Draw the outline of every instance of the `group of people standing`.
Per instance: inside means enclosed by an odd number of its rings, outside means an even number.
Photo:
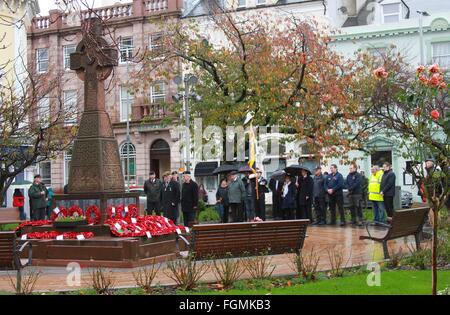
[[[348,201],[351,214],[351,223],[355,226],[362,226],[364,219],[362,209],[367,206],[367,195],[373,204],[375,222],[385,222],[386,218],[384,213],[385,209],[388,216],[392,217],[394,209],[393,203],[395,194],[395,175],[389,162],[385,162],[381,171],[378,166],[372,166],[372,174],[368,181],[363,172],[358,172],[357,164],[353,163],[349,166],[349,173],[346,178],[339,172],[337,165],[331,164],[330,173],[322,172],[321,166],[316,167],[312,177],[307,169],[302,169],[299,176],[285,174],[284,180],[270,179],[269,186],[272,192],[273,210],[273,218],[282,220],[291,219],[308,219],[315,225],[335,225],[337,221],[337,211],[340,218],[340,226],[346,226],[344,206],[344,189],[348,189]],[[312,211],[314,207],[315,217],[314,219]],[[327,220],[327,209],[329,213],[329,220]]]
[[[266,220],[265,201],[265,193],[269,192],[266,179],[262,175],[262,170],[255,168],[256,173],[250,172],[243,172],[244,175],[242,179],[239,176],[239,172],[233,171],[227,174],[226,178],[221,179],[219,187],[216,193],[217,209],[221,218],[221,222],[225,223],[230,222],[237,222]]]

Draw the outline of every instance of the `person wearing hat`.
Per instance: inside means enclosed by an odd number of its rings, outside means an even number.
[[[196,215],[198,207],[198,186],[196,182],[192,180],[190,171],[184,171],[183,174],[183,181],[181,193],[181,208],[183,215],[184,226],[191,226],[195,223],[196,219]]]
[[[316,221],[313,224],[323,225],[326,224],[326,216],[325,199],[326,191],[324,185],[325,181],[325,177],[322,173],[322,169],[320,166],[316,166],[315,173],[313,179],[313,199],[314,209],[316,217]]]
[[[238,171],[234,171],[228,174],[228,198],[229,206],[231,213],[231,222],[244,222],[243,203],[246,196],[246,192],[244,184],[238,176]]]
[[[301,176],[298,177],[298,205],[296,213],[296,219],[309,219],[312,223],[312,204],[314,184],[313,180],[310,176],[310,172],[305,169],[301,169]]]
[[[149,179],[145,181],[144,186],[144,191],[147,196],[147,207],[146,211],[148,215],[152,215],[154,210],[156,215],[161,215],[161,200],[162,184],[160,180],[156,178],[156,175],[154,171],[150,171],[149,175]]]
[[[297,195],[297,188],[295,184],[291,175],[286,173],[283,185],[281,191],[281,199],[282,219],[287,220],[294,219],[295,215],[293,210],[296,209],[297,201],[296,203]]]
[[[28,191],[28,195],[30,199],[31,209],[33,215],[32,220],[35,221],[41,220],[45,220],[46,211],[47,205],[48,199],[47,201],[47,196],[48,192],[41,180],[41,176],[39,174],[34,176],[34,180]]]
[[[166,218],[170,219],[176,224],[179,216],[178,205],[180,201],[180,192],[178,183],[171,180],[172,176],[170,172],[165,172],[163,175],[163,179],[161,199],[161,210]]]

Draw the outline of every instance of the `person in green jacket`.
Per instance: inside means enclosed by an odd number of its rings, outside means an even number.
[[[52,201],[54,195],[54,191],[53,191],[52,187],[48,187],[47,190],[47,199],[48,199],[46,211],[46,215],[48,220],[50,220],[51,215],[51,211]]]
[[[238,178],[238,172],[234,171],[228,174],[228,194],[229,206],[231,211],[232,217],[232,222],[244,222],[243,202],[246,196],[246,192],[244,184],[240,178]]]
[[[48,200],[48,194],[47,190],[42,182],[40,175],[35,175],[33,183],[28,190],[28,194],[30,199],[31,209],[33,215],[32,220],[35,221],[41,220],[45,220],[46,211]]]

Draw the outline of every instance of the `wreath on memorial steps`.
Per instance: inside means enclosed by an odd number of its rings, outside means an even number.
[[[122,211],[124,210],[122,205],[118,206],[108,206],[107,209],[107,218],[110,219],[121,219],[122,217]]]
[[[138,217],[138,209],[136,205],[134,204],[130,204],[127,206],[123,207],[123,209],[122,218],[127,219],[135,218]]]
[[[50,218],[51,221],[55,221],[58,217],[67,217],[68,215],[68,210],[66,208],[62,207],[56,207],[54,210],[53,208]]]
[[[95,205],[90,205],[86,210],[86,216],[88,224],[99,224],[101,220],[101,214],[99,208]],[[93,218],[92,214],[96,215]]]
[[[58,235],[61,239],[67,240],[65,239],[76,239],[80,240],[87,239],[94,237],[94,233],[92,232],[66,232],[62,233],[55,231],[44,231],[42,232],[33,232],[25,234],[22,234],[21,238],[22,240],[35,239],[58,239]]]
[[[83,211],[79,206],[75,205],[72,205],[68,210],[68,216],[73,217],[79,217],[83,216]]]

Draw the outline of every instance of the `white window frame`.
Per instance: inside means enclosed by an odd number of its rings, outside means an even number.
[[[256,5],[265,5],[267,2],[267,0],[256,0]]]
[[[133,95],[133,94],[128,91],[128,87],[124,86],[119,86],[120,109],[120,120],[121,122],[125,122],[128,120],[131,120],[132,113]],[[128,106],[128,118],[127,120],[126,114],[126,107],[124,106]],[[124,92],[126,92],[126,96],[125,98]]]
[[[449,41],[445,41],[435,42],[431,43],[431,47],[432,53],[431,51],[432,57],[432,63],[438,63],[441,68],[446,69],[450,69],[450,52],[449,54],[439,55],[436,56],[435,53],[435,49],[434,45],[441,44],[448,44],[446,45],[450,46],[450,39]],[[449,60],[447,64],[449,65],[444,65],[441,63],[439,61],[440,58],[448,58]]]
[[[133,58],[134,41],[132,36],[121,37],[119,46],[120,52],[120,63],[126,63]],[[130,40],[132,45],[128,44],[124,44],[125,41],[129,41]]]
[[[163,45],[162,43],[156,44],[152,43],[154,42],[153,38],[159,37],[160,39],[161,40],[162,40],[164,35],[163,32],[157,32],[149,35],[149,49],[152,51],[156,51],[154,50],[160,49],[164,46]]]
[[[76,51],[76,46],[75,44],[71,44],[69,45],[64,45],[63,48],[63,53],[64,69],[66,70],[70,70],[70,54]],[[70,48],[70,53],[69,51]]]
[[[48,72],[49,62],[49,49],[47,48],[37,48],[36,51],[36,69],[38,73],[44,73]],[[42,51],[46,51],[46,58],[41,59],[41,55],[40,52]],[[42,69],[44,65],[45,65],[45,70]]]
[[[125,142],[120,147],[120,154],[121,166],[123,171],[124,177],[125,182],[128,183],[128,178],[130,182],[130,184],[136,185],[136,173],[137,169],[136,164],[136,148],[134,144],[130,142],[129,143]],[[134,160],[133,165],[134,163],[134,170],[128,174],[127,163],[127,157],[126,146],[129,145],[130,147],[129,157],[130,163],[133,159]]]
[[[64,154],[64,185],[68,184],[68,181],[70,169],[70,165],[72,157],[72,154],[65,151]]]
[[[237,7],[240,8],[246,8],[247,6],[247,0],[237,0]]]
[[[51,186],[52,180],[51,178],[52,164],[50,160],[46,160],[46,161],[39,162],[38,167],[38,171],[41,176],[42,181],[45,185],[50,186]],[[43,172],[42,171],[43,167],[42,164],[48,164],[50,172],[49,177],[44,176]]]
[[[73,125],[77,123],[77,90],[66,90],[64,91],[63,92],[63,97],[64,119],[64,123],[66,126]]]
[[[157,82],[150,87],[150,103],[153,104],[160,104],[166,101],[166,85],[164,81],[160,81],[158,82]],[[157,93],[156,91],[155,93],[155,87],[158,85],[162,85],[162,92]]]
[[[402,6],[401,2],[396,2],[392,3],[382,4],[382,18],[383,24],[388,23],[395,23],[400,21],[403,19],[402,12]],[[398,7],[398,11],[394,13],[385,13],[384,11],[386,6],[391,6],[393,5],[397,5]],[[398,16],[398,21],[394,22],[386,22],[384,18],[388,16]]]
[[[48,121],[50,117],[50,99],[48,95],[47,95],[39,99],[39,100],[37,104],[37,121],[41,123],[44,119],[46,123],[43,123],[44,126],[48,126]]]

